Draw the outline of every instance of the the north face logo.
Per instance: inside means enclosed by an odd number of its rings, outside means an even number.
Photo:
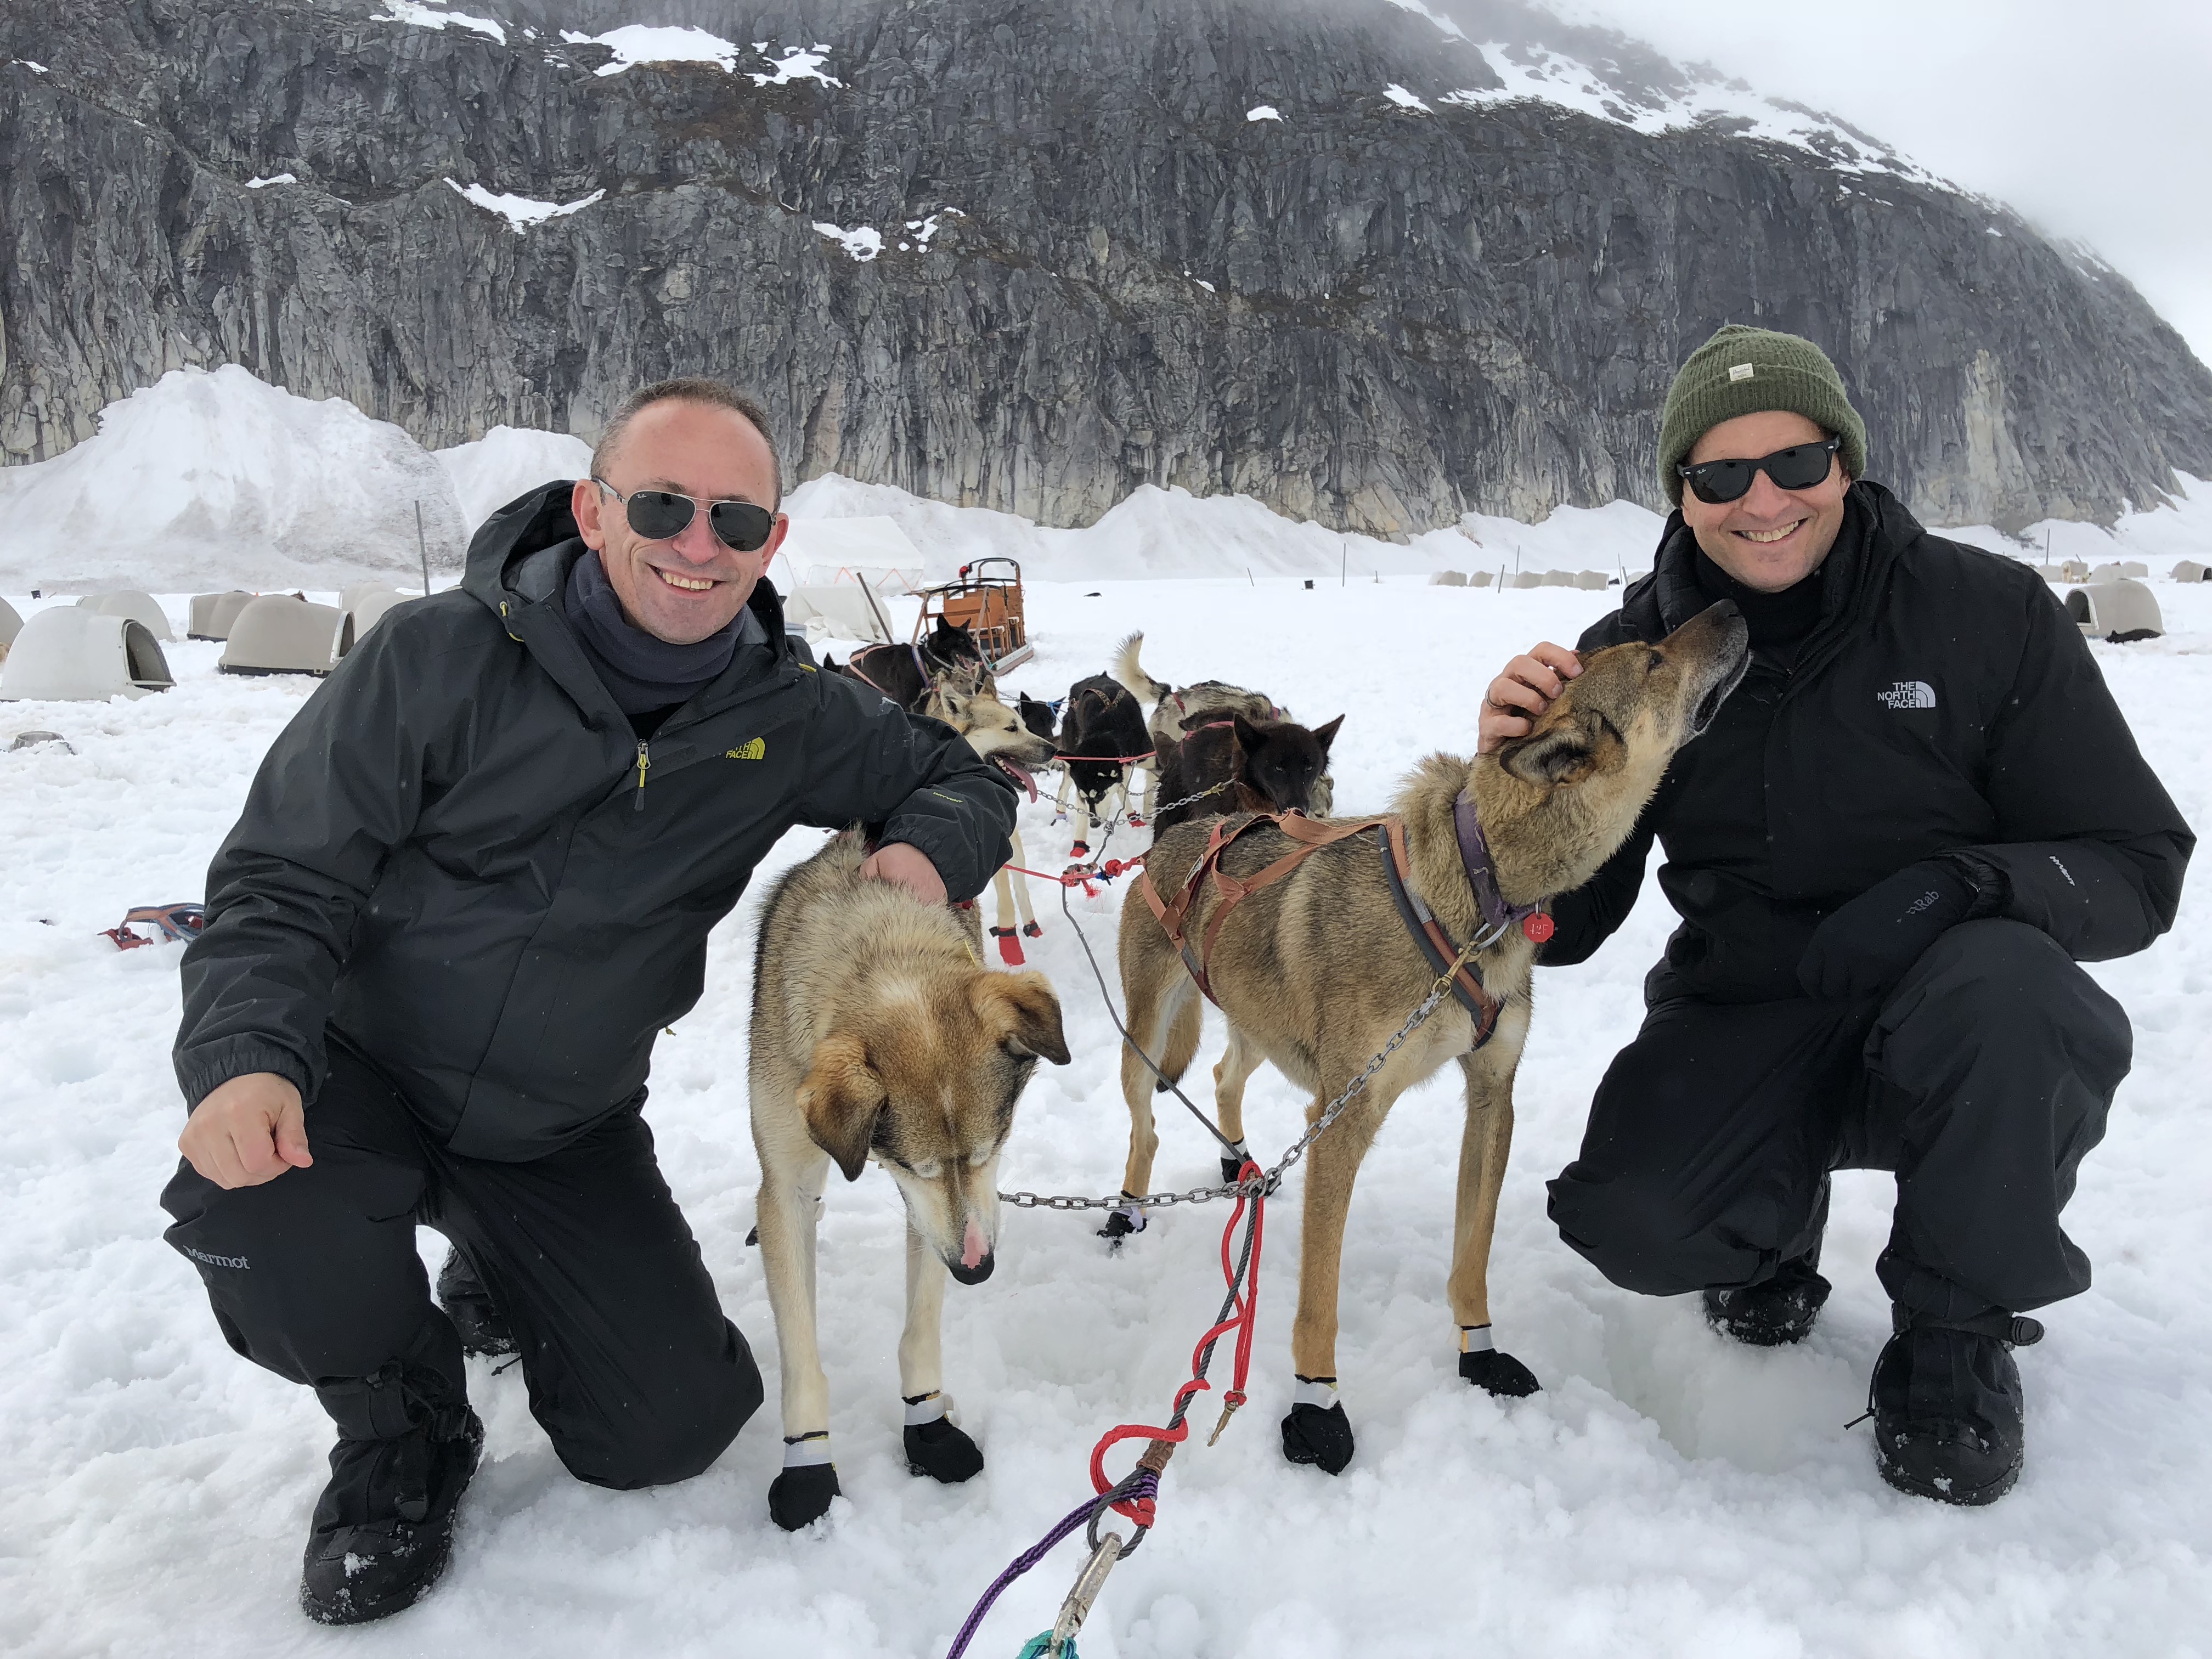
[[[1878,701],[1893,710],[1935,708],[1937,705],[1936,695],[1929,683],[1916,681],[1895,682],[1889,690],[1876,693]]]
[[[736,760],[762,760],[765,755],[764,738],[757,737],[726,752],[726,757]]]

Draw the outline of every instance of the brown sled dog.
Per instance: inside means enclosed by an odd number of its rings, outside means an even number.
[[[831,1162],[852,1181],[874,1159],[899,1186],[906,1211],[907,1320],[898,1350],[908,1467],[944,1481],[964,1481],[983,1467],[980,1449],[950,1419],[941,1388],[940,1316],[947,1274],[971,1285],[991,1275],[999,1212],[994,1174],[1018,1098],[1038,1059],[1068,1063],[1059,1003],[1042,975],[988,972],[950,908],[926,904],[903,888],[859,876],[865,850],[860,833],[848,830],[781,879],[764,908],[756,959],[750,1060],[751,1125],[762,1169],[757,1237],[780,1346],[785,1466],[769,1489],[770,1516],[788,1530],[820,1516],[839,1490],[829,1444],[829,1394],[816,1340],[815,1218]]]
[[[1461,1333],[1461,1375],[1498,1395],[1530,1393],[1536,1379],[1490,1342],[1486,1266],[1511,1129],[1513,1077],[1528,1030],[1534,945],[1524,929],[1498,918],[1585,883],[1627,836],[1675,750],[1705,726],[1747,664],[1747,629],[1731,603],[1710,608],[1658,645],[1625,644],[1592,654],[1525,737],[1473,761],[1439,754],[1427,758],[1401,787],[1392,809],[1403,825],[1411,892],[1431,911],[1455,954],[1467,941],[1496,936],[1470,963],[1495,1011],[1480,1022],[1458,996],[1449,997],[1382,1068],[1306,1157],[1299,1303],[1291,1333],[1297,1393],[1282,1426],[1285,1457],[1339,1473],[1352,1456],[1353,1435],[1335,1393],[1339,1281],[1344,1224],[1358,1168],[1394,1100],[1449,1061],[1458,1060],[1467,1089],[1449,1302]],[[1241,1146],[1243,1091],[1263,1060],[1313,1095],[1310,1121],[1363,1071],[1439,978],[1394,897],[1374,828],[1319,846],[1288,872],[1237,902],[1205,957],[1204,943],[1224,899],[1210,875],[1198,886],[1176,943],[1152,906],[1176,900],[1223,819],[1183,824],[1162,836],[1147,857],[1153,902],[1133,896],[1121,908],[1120,963],[1130,1036],[1176,1079],[1190,1066],[1201,1026],[1194,960],[1230,1028],[1215,1079],[1220,1130]],[[1133,1125],[1124,1191],[1147,1193],[1156,1148],[1152,1071],[1125,1044],[1121,1079]],[[1297,837],[1267,820],[1227,844],[1218,868],[1243,881],[1333,827],[1287,818]],[[1455,805],[1469,799],[1488,860],[1463,855]],[[1487,917],[1474,880],[1495,872]]]

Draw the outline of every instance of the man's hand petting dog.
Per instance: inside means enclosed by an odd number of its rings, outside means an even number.
[[[1577,653],[1547,641],[1535,645],[1528,653],[1515,657],[1488,686],[1478,721],[1478,752],[1489,753],[1506,741],[1524,736],[1566,682],[1583,672]]]
[[[274,1073],[250,1073],[231,1079],[207,1095],[191,1113],[179,1143],[180,1152],[203,1177],[226,1189],[263,1184],[293,1169],[312,1164],[300,1091],[290,1080]]]
[[[932,861],[916,848],[901,842],[884,844],[861,863],[860,872],[861,878],[883,881],[906,887],[927,904],[944,905],[949,898],[943,878]]]

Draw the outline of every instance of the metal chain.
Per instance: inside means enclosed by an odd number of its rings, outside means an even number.
[[[1426,998],[1347,1086],[1322,1113],[1277,1163],[1261,1175],[1243,1182],[1132,1198],[1125,1194],[1106,1197],[1042,1195],[1024,1191],[997,1194],[1000,1200],[1018,1208],[1074,1211],[1165,1207],[1234,1198],[1249,1190],[1273,1193],[1285,1173],[1302,1159],[1312,1143],[1333,1125],[1398,1048],[1431,1017],[1449,993],[1452,980],[1485,941],[1472,939],[1449,967],[1436,978]]]

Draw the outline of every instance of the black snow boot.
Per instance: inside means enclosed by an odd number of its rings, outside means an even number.
[[[305,1556],[300,1601],[307,1615],[319,1623],[346,1626],[380,1620],[414,1604],[436,1581],[449,1563],[457,1504],[476,1469],[484,1433],[480,1420],[463,1400],[432,1402],[395,1364],[362,1382],[325,1387],[317,1391],[338,1422],[342,1437],[329,1455],[332,1476],[317,1504]]]
[[[1733,1289],[1709,1289],[1702,1293],[1705,1318],[1718,1330],[1743,1344],[1765,1347],[1798,1343],[1811,1331],[1820,1310],[1831,1293],[1831,1283],[1816,1271],[1818,1248],[1808,1256],[1784,1261],[1771,1279],[1756,1285]]]
[[[1973,1320],[1944,1321],[1900,1308],[1894,1310],[1895,1333],[1878,1358],[1872,1375],[1869,1400],[1878,1469],[1886,1482],[1900,1492],[1959,1505],[1990,1504],[2012,1488],[2025,1459],[2023,1389],[2011,1348],[2040,1340],[2044,1329],[2038,1321],[1997,1312]]]
[[[475,1269],[458,1247],[450,1247],[437,1279],[436,1297],[460,1334],[464,1353],[472,1356],[503,1356],[517,1352],[517,1344],[506,1319],[494,1304]]]

